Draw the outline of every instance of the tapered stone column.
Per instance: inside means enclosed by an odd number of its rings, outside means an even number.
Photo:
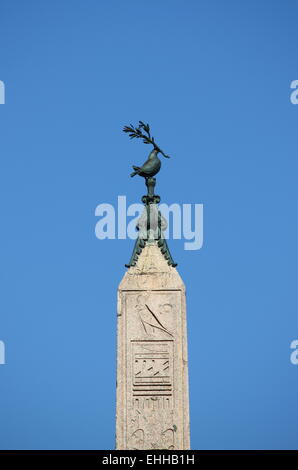
[[[175,267],[169,264],[156,240],[148,240],[137,258],[135,265],[131,265],[123,277],[118,290],[118,331],[116,445],[117,449],[190,449],[187,344],[185,286]]]

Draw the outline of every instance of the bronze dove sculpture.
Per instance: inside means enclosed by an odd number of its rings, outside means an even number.
[[[139,126],[124,126],[123,131],[129,134],[129,138],[141,138],[145,144],[152,144],[153,148],[147,159],[142,166],[133,166],[134,171],[130,175],[131,177],[138,175],[144,178],[147,189],[147,195],[142,197],[142,201],[145,206],[144,211],[142,215],[137,222],[136,228],[139,232],[130,261],[125,267],[135,267],[139,256],[147,243],[154,241],[160,249],[168,264],[173,267],[178,266],[172,258],[163,232],[167,226],[165,219],[162,215],[157,206],[160,201],[160,196],[154,193],[156,181],[155,175],[158,173],[161,167],[161,162],[157,155],[160,153],[166,158],[171,158],[164,153],[156,143],[153,136],[151,136],[149,124],[139,121]],[[166,334],[171,335],[163,325],[158,320],[154,312],[150,310],[150,308],[147,304],[142,313],[143,317],[141,318],[144,328],[148,327],[155,329],[163,330]]]
[[[154,148],[149,155],[148,159],[146,161],[141,167],[133,166],[134,171],[130,176],[132,177],[138,174],[138,175],[146,178],[147,177],[152,177],[158,173],[161,167],[161,162],[157,155],[160,151],[158,149]]]
[[[159,171],[161,167],[161,162],[158,157],[158,153],[160,153],[166,158],[171,158],[163,152],[155,142],[153,137],[151,137],[149,124],[145,124],[141,121],[139,121],[139,126],[135,128],[133,125],[123,127],[123,132],[129,133],[130,138],[142,138],[145,144],[152,144],[154,148],[149,155],[147,160],[145,162],[141,167],[133,166],[134,172],[131,173],[131,177],[137,175],[141,176],[145,178],[149,178],[155,176]],[[143,129],[147,134],[142,133]]]

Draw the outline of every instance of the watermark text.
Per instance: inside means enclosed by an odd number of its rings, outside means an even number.
[[[144,219],[144,212],[146,218],[146,210],[143,204],[137,203],[127,206],[126,197],[121,195],[118,198],[116,210],[112,204],[106,203],[102,203],[97,206],[95,210],[95,216],[100,218],[95,227],[95,235],[99,240],[108,239],[124,239],[128,238],[134,240],[141,236],[142,230],[136,231],[136,225],[140,227],[141,223]],[[166,239],[170,238],[187,240],[184,244],[184,250],[198,250],[202,248],[203,244],[203,204],[182,204],[174,203],[170,205],[163,203],[158,206],[162,219],[162,236]],[[156,226],[157,214],[157,206],[151,204],[149,214],[150,226]]]
[[[298,365],[298,340],[293,340],[291,343],[290,348],[294,350],[293,351],[290,356],[290,360],[293,365]]]
[[[0,341],[0,365],[4,365],[5,363],[5,344],[1,339]]]
[[[0,80],[0,104],[5,104],[5,87],[4,82]]]
[[[291,83],[290,88],[295,90],[293,91],[292,92],[290,96],[290,99],[291,103],[295,105],[298,104],[298,80],[293,80]]]

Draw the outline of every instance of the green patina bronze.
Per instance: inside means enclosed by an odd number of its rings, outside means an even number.
[[[150,133],[150,128],[149,124],[145,124],[139,120],[139,126],[135,127],[131,125],[123,128],[124,132],[129,133],[130,138],[141,138],[145,144],[152,144],[153,148],[148,158],[141,167],[133,166],[134,171],[129,175],[132,177],[136,175],[144,177],[147,188],[147,194],[141,198],[144,205],[144,212],[138,221],[136,227],[139,232],[130,261],[125,266],[129,268],[136,265],[138,258],[146,244],[156,243],[170,266],[174,267],[178,265],[173,260],[163,233],[167,226],[167,222],[158,209],[158,204],[160,201],[160,197],[154,193],[156,182],[155,176],[160,170],[161,166],[161,162],[157,155],[161,153],[164,157],[169,158],[159,147]]]

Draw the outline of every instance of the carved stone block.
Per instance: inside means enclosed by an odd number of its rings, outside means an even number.
[[[189,408],[185,293],[185,287],[176,269],[168,265],[156,244],[147,244],[142,252],[135,267],[131,267],[126,273],[119,286],[118,295],[118,337],[117,360],[117,406],[116,429],[116,449],[189,449]]]

